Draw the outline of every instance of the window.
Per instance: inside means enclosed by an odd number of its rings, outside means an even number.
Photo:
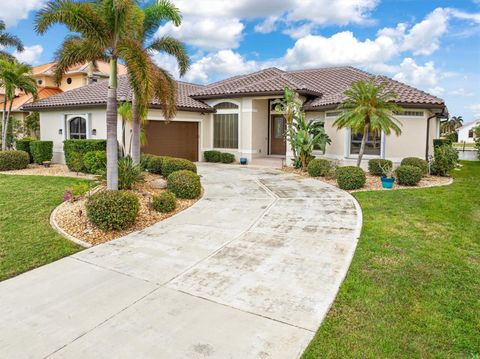
[[[214,148],[219,148],[238,149],[238,114],[214,114]]]
[[[238,109],[239,107],[239,106],[233,103],[229,102],[222,102],[218,104],[213,107],[218,110],[219,109]]]
[[[43,81],[44,80],[39,79],[38,81],[37,79],[37,84],[40,85],[42,85]]]
[[[424,116],[424,112],[422,111],[394,111],[394,114],[400,116],[420,117],[422,117]]]
[[[472,129],[470,129],[468,133],[468,137],[471,138],[475,137],[474,136],[474,130]]]
[[[71,84],[72,82],[72,78],[67,78],[66,82],[68,83],[66,84]]]
[[[369,131],[367,136],[367,140],[365,146],[364,155],[380,155],[381,147],[381,138],[380,133]],[[351,135],[350,154],[359,154],[362,140],[363,138],[363,133],[353,133],[352,131]]]
[[[85,139],[87,138],[86,127],[86,119],[82,117],[74,117],[76,118],[72,118],[69,122],[69,138],[72,139]]]

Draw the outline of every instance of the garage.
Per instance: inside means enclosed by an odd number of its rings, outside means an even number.
[[[146,129],[147,144],[142,147],[142,152],[145,153],[183,158],[193,161],[198,161],[198,143],[199,139],[198,126],[198,122],[189,122],[171,121],[169,122],[152,120],[147,122]]]

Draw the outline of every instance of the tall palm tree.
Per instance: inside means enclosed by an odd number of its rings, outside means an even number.
[[[53,25],[57,23],[64,24],[74,34],[67,37],[58,51],[56,57],[57,63],[55,71],[58,82],[69,67],[78,63],[93,62],[100,60],[108,61],[110,65],[106,115],[107,139],[107,189],[118,190],[118,174],[117,111],[117,65],[119,60],[123,60],[128,69],[130,84],[136,93],[151,93],[154,81],[149,77],[151,64],[150,58],[137,39],[143,24],[141,9],[134,0],[95,0],[87,2],[79,0],[50,0],[43,9],[37,13],[35,29],[37,33],[43,34]]]
[[[0,59],[0,84],[5,88],[5,97],[3,105],[2,128],[2,150],[6,150],[7,142],[7,138],[10,115],[15,95],[16,90],[21,89],[26,94],[32,94],[35,99],[37,95],[37,89],[35,81],[30,75],[31,73],[31,66],[12,60]],[[8,104],[8,110],[7,107],[7,102]]]
[[[363,135],[360,149],[357,161],[357,167],[359,167],[364,153],[366,141],[369,131],[376,133],[384,132],[387,136],[393,131],[397,136],[401,134],[400,123],[394,116],[394,112],[403,110],[393,102],[396,97],[395,92],[385,90],[386,83],[382,83],[378,85],[372,80],[368,81],[359,81],[352,83],[351,88],[344,92],[347,97],[342,104],[338,105],[338,109],[343,111],[342,115],[333,123],[338,129],[347,128],[351,129],[355,133],[362,133]]]
[[[24,49],[23,45],[20,39],[14,35],[11,34],[7,32],[5,32],[6,26],[4,22],[5,21],[0,20],[0,58],[4,58],[11,59],[14,57],[12,55],[2,49],[2,47],[14,47],[18,50],[16,51],[22,52]]]
[[[190,62],[185,47],[180,41],[168,36],[157,38],[152,38],[160,25],[166,21],[171,21],[176,26],[181,25],[181,19],[180,12],[176,6],[168,0],[161,0],[147,5],[143,10],[143,30],[139,35],[139,41],[147,52],[152,55],[158,52],[163,52],[168,54],[174,56],[178,63],[180,75],[183,76],[189,68]],[[175,101],[176,90],[174,81],[168,72],[158,66],[154,65],[151,68],[150,77],[154,79],[154,93],[151,94],[134,92],[132,96],[132,151],[131,155],[134,163],[139,165],[140,161],[141,131],[141,124],[145,121],[146,109],[153,96],[157,98],[160,103],[165,120],[170,120],[176,112]],[[137,99],[144,99],[143,104],[139,104]]]
[[[452,116],[451,118],[446,121],[442,123],[441,129],[443,134],[446,134],[450,132],[454,132],[455,130],[463,125],[463,120],[462,116]]]

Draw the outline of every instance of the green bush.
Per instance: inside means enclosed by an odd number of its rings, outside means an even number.
[[[30,143],[35,140],[31,138],[24,138],[22,139],[17,139],[15,142],[15,144],[16,150],[23,151],[27,152],[29,154],[30,162],[31,163],[33,163],[33,159],[31,154],[30,151]]]
[[[71,190],[71,193],[76,197],[80,197],[86,194],[90,189],[90,187],[88,183],[86,182],[78,182],[78,183],[73,185],[70,190]]]
[[[148,154],[144,154],[146,155],[142,155],[141,161],[141,165],[143,169],[149,172],[162,175],[162,170],[165,160],[169,159],[171,157],[164,156],[160,156]]]
[[[172,173],[168,176],[167,181],[167,188],[172,192],[179,198],[186,199],[191,199],[196,198],[200,195],[201,191],[200,177],[195,173],[191,171],[187,170],[181,170]]]
[[[210,151],[205,151],[204,154],[204,158],[206,162],[220,162],[221,160],[222,153],[219,151],[212,150]]]
[[[404,158],[401,162],[401,165],[405,165],[417,167],[421,170],[423,175],[427,175],[428,173],[428,163],[427,161],[420,158],[412,157],[406,157],[408,158]]]
[[[421,179],[423,175],[422,171],[419,167],[410,165],[400,165],[395,171],[398,183],[402,185],[411,186],[416,186]]]
[[[26,168],[30,162],[30,157],[26,151],[14,150],[7,150],[5,151],[0,151],[0,171],[17,170]]]
[[[176,197],[174,193],[170,191],[166,190],[168,191],[163,192],[159,195],[154,196],[153,198],[152,205],[155,210],[159,212],[164,213],[172,212],[176,207]]]
[[[332,168],[331,162],[325,159],[313,159],[308,163],[307,170],[310,176],[314,177],[325,176],[329,174]]]
[[[53,141],[30,141],[30,153],[32,157],[33,162],[38,163],[36,164],[41,164],[46,161],[51,161],[53,156]]]
[[[87,216],[92,223],[102,230],[106,231],[111,230],[122,230],[127,228],[133,224],[137,218],[140,206],[138,198],[132,192],[126,191],[113,191],[107,190],[95,194],[89,197],[86,203],[86,208]]]
[[[458,151],[451,146],[441,146],[436,148],[435,149],[434,154],[434,158],[431,165],[431,170],[433,174],[440,176],[447,176],[449,172],[455,168],[458,163],[459,159]]]
[[[393,165],[392,161],[384,159],[372,159],[368,161],[368,169],[370,174],[374,176],[383,176],[385,175],[384,171],[387,170],[391,170],[393,166]]]
[[[475,146],[477,150],[477,157],[480,161],[480,138],[477,138],[475,141]]]
[[[85,170],[84,167],[83,158],[83,154],[79,152],[74,152],[70,154],[70,166],[66,166],[72,171],[78,173]]]
[[[78,156],[74,156],[73,153],[80,153],[83,161],[83,157],[87,152],[98,151],[106,151],[106,140],[92,140],[94,139],[84,140],[75,139],[71,140],[64,140],[64,150],[65,160],[68,167],[71,171],[78,171],[72,167],[72,159],[73,157],[77,163],[78,161]],[[85,171],[85,168],[82,167],[78,172]]]
[[[434,138],[433,143],[434,148],[440,147],[445,145],[449,146],[453,144],[452,143],[450,139],[435,139]]]
[[[221,162],[227,164],[229,164],[235,162],[235,155],[231,153],[222,153],[221,156]]]
[[[140,159],[140,165],[142,169],[142,170],[147,171],[149,167],[151,158],[155,157],[153,156],[155,155],[147,154],[142,153]]]
[[[196,173],[197,171],[196,165],[192,162],[188,160],[184,159],[176,158],[164,158],[162,166],[162,175],[166,178],[175,171],[186,170]]]
[[[144,180],[143,174],[140,165],[135,165],[131,157],[127,156],[118,161],[118,186],[120,190],[131,190],[134,184],[141,182]]]
[[[106,161],[107,163],[106,151],[91,151],[86,153],[83,157],[83,166],[87,173],[94,174],[103,174],[106,170]]]
[[[340,188],[346,190],[352,190],[361,188],[365,185],[366,177],[365,172],[361,168],[353,166],[346,166],[337,168],[336,172],[336,176],[337,182]]]

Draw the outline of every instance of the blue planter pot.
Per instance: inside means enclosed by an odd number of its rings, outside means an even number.
[[[247,158],[241,157],[240,160],[240,164],[242,165],[246,165],[247,163]]]
[[[392,188],[395,181],[395,179],[394,177],[388,178],[384,176],[381,177],[382,187],[386,189],[390,189]]]

